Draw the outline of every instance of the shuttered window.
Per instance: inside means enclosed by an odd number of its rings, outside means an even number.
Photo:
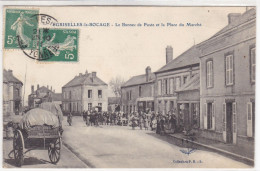
[[[226,70],[226,85],[233,85],[233,55],[230,55],[226,56],[226,66],[225,64],[226,68],[225,68]]]
[[[161,92],[162,88],[162,81],[160,79],[158,82],[158,95],[161,95],[162,94],[162,90]]]
[[[255,82],[255,73],[256,69],[255,56],[255,48],[252,48],[250,51],[250,55],[251,69],[251,81],[254,82]]]
[[[169,90],[170,89],[169,91],[171,91],[168,93],[173,94],[174,90],[173,92],[174,89],[173,84],[173,78],[172,78],[169,80],[170,82]]]
[[[207,78],[206,76],[207,82],[207,88],[213,87],[213,61],[208,61],[207,64]]]

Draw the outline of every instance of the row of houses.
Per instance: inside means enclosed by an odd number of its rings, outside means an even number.
[[[23,83],[19,79],[14,76],[13,71],[14,70],[8,70],[4,69],[3,72],[3,110],[4,120],[9,118],[10,116],[14,115],[18,115],[25,111],[39,106],[39,104],[43,103],[44,102],[53,102],[57,104],[61,105],[62,98],[61,97],[61,93],[55,93],[55,90],[52,90],[52,87],[47,86],[41,86],[37,85],[37,89],[35,91],[33,84],[31,87],[31,92],[28,96],[28,106],[23,106]]]
[[[254,8],[242,14],[233,13],[228,15],[228,25],[208,39],[198,44],[191,47],[180,55],[173,59],[173,49],[170,45],[166,49],[166,64],[157,71],[152,73],[150,67],[145,68],[145,74],[132,77],[122,86],[122,110],[125,112],[142,111],[150,111],[159,112],[165,115],[172,111],[177,114],[177,124],[182,125],[187,129],[192,129],[196,130],[203,136],[228,143],[239,144],[239,143],[252,145],[254,141],[255,105],[255,55],[256,33],[256,12]]]
[[[109,98],[107,97],[108,85],[103,81],[97,77],[96,72],[88,73],[86,70],[85,75],[81,73],[75,77],[62,87],[62,93],[56,93],[52,86],[43,86],[37,85],[36,90],[32,84],[31,87],[31,92],[28,96],[28,105],[27,109],[23,106],[22,91],[23,83],[13,75],[13,71],[4,69],[3,72],[3,109],[4,119],[10,117],[8,116],[16,115],[30,109],[38,107],[41,103],[46,102],[52,102],[60,105],[64,113],[71,113],[77,115],[81,115],[83,111],[93,110],[104,111],[110,110],[111,111],[120,110],[120,106],[118,106],[120,99],[113,97]],[[108,100],[110,101],[110,105],[108,107]]]
[[[61,105],[62,101],[62,97],[61,93],[55,93],[55,92],[54,88],[53,90],[51,85],[49,89],[49,85],[45,86],[40,86],[38,83],[37,86],[36,90],[34,89],[34,85],[31,85],[31,94],[29,94],[28,99],[28,106],[30,109],[33,108],[40,106],[38,105],[44,102],[51,102],[55,103],[59,105]]]

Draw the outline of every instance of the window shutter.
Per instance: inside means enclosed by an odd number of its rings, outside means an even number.
[[[167,79],[167,85],[168,83],[167,88],[168,90],[167,91],[168,93],[166,94],[171,94],[170,91],[170,79]]]
[[[233,102],[232,105],[233,119],[233,144],[236,144],[237,140],[237,114],[236,110],[237,110],[236,106],[236,102]]]
[[[211,85],[209,84],[210,80],[209,75],[210,71],[209,70],[210,66],[210,62],[208,60],[207,64],[206,73],[207,77],[206,78],[207,83],[207,87],[208,87]]]
[[[223,103],[223,109],[222,107],[223,112],[222,110],[223,115],[222,113],[223,121],[223,129],[222,127],[223,131],[223,139],[225,143],[226,141],[226,103]]]
[[[174,78],[173,81],[173,89],[175,92],[176,88],[176,78]]]
[[[215,105],[216,104],[212,103],[212,129],[215,130]]]
[[[253,103],[249,102],[247,104],[247,135],[248,137],[252,137],[253,136],[252,125],[252,104]]]
[[[157,88],[158,92],[158,95],[161,95],[162,91],[161,93],[161,80],[159,80],[158,83],[158,90]]]
[[[204,129],[207,129],[207,103],[205,103],[204,106],[205,110],[204,117]]]
[[[228,84],[229,80],[228,82],[229,78],[229,60],[228,56],[226,57],[225,58],[225,75],[226,73],[225,80],[227,86]]]
[[[233,79],[234,74],[233,73],[234,68],[233,61],[234,56],[232,54],[230,57],[230,70],[231,68],[230,73],[230,83],[233,84],[234,82],[234,77]]]

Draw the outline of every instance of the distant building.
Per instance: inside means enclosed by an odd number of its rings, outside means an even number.
[[[108,110],[109,112],[113,112],[120,111],[121,97],[108,97]]]
[[[142,75],[134,76],[127,81],[125,83],[121,88],[122,92],[122,111],[125,112],[130,113],[140,111],[148,111],[146,110],[154,111],[154,87],[155,77],[154,73],[151,72],[151,68],[148,66],[145,70],[145,74]]]
[[[12,70],[8,70],[8,72],[5,68],[3,71],[3,115],[5,116],[9,116],[15,114],[17,115],[21,112],[22,108],[22,89],[23,83],[14,76]]]
[[[62,97],[61,93],[55,93],[55,89],[54,91],[51,86],[49,89],[49,86],[42,86],[40,87],[38,83],[36,91],[35,89],[34,91],[34,85],[31,86],[31,94],[29,94],[28,99],[28,106],[30,109],[33,108],[40,106],[38,105],[44,102],[53,102],[58,104],[61,105],[62,101]]]
[[[202,50],[203,53],[201,57],[201,89],[200,93],[201,111],[200,126],[202,130],[202,136],[233,144],[246,144],[253,146],[255,131],[255,90],[256,44],[256,9],[251,9],[242,14],[228,14],[228,25],[207,40],[198,45]]]
[[[199,128],[200,112],[199,114],[200,95],[199,93],[200,89],[199,84],[200,86],[200,63],[199,59],[200,53],[196,46],[193,46],[174,59],[173,58],[173,49],[171,46],[167,46],[166,51],[166,65],[165,65],[157,71],[155,73],[156,77],[155,90],[155,98],[156,96],[155,104],[156,112],[161,113],[164,115],[174,112],[177,116],[177,121],[178,125],[183,125],[187,129],[195,128]]]
[[[80,73],[80,74],[76,76],[70,81],[67,84],[62,87],[62,107],[63,111],[68,112],[66,113],[71,112],[75,114],[79,114],[83,111],[92,110],[97,106],[99,111],[107,111],[108,107],[108,96],[107,98],[108,85],[99,78],[97,76],[96,72],[88,73],[86,70],[85,74]]]

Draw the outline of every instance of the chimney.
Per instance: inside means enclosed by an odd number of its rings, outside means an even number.
[[[228,15],[228,24],[229,24],[233,22],[239,17],[242,15],[239,13],[231,13],[229,14]]]
[[[37,91],[39,88],[39,84],[37,84]]]
[[[34,85],[32,85],[31,88],[31,93],[34,93]]]
[[[147,66],[145,70],[146,74],[146,81],[147,83],[150,79],[151,75],[151,67],[149,66]]]
[[[96,72],[92,72],[92,77],[95,78],[96,76]]]
[[[166,51],[166,64],[168,64],[173,58],[173,48],[171,46],[167,46]]]

